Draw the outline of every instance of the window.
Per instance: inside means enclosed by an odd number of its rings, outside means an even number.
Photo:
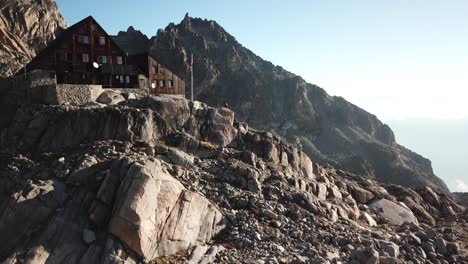
[[[120,83],[124,83],[124,76],[119,76],[120,80]]]
[[[117,56],[117,64],[123,64],[123,60],[122,56]]]
[[[105,37],[99,37],[99,43],[102,47],[103,46],[106,44],[106,40]]]
[[[94,31],[97,31],[98,29],[97,25],[93,24],[91,28],[93,32]]]
[[[165,84],[164,80],[160,80],[159,83],[160,83],[160,87],[164,87]]]
[[[89,55],[87,54],[82,54],[82,59],[83,63],[89,63]]]
[[[102,56],[102,63],[107,64],[108,63],[107,56]]]
[[[82,74],[81,78],[82,76],[82,80],[85,80],[86,78],[86,73],[85,73],[83,74]]]
[[[126,76],[126,81],[128,85],[130,82],[130,76]]]
[[[84,42],[85,44],[89,44],[90,42],[89,41],[89,37],[88,36],[84,36]]]
[[[168,87],[171,88],[173,87],[173,82],[174,81],[170,80],[168,82]]]
[[[154,80],[152,86],[153,89],[157,88],[158,81],[156,80]]]
[[[82,36],[78,36],[78,42],[81,43],[85,44],[89,44],[89,36],[85,36],[81,35]]]
[[[107,64],[108,62],[108,57],[106,56],[97,56],[97,59],[98,63]]]

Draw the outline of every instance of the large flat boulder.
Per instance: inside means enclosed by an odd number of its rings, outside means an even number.
[[[390,201],[386,199],[380,199],[373,202],[369,205],[374,212],[388,220],[391,224],[399,226],[405,223],[411,223],[418,224],[418,219],[414,216],[413,212],[402,206]]]
[[[146,161],[142,163],[135,163],[129,168],[117,194],[118,199],[115,203],[110,225],[110,232],[117,237],[136,253],[147,260],[151,260],[159,256],[170,255],[198,244],[205,244],[224,227],[222,214],[211,202],[199,194],[186,190],[180,182],[163,170],[159,162]]]

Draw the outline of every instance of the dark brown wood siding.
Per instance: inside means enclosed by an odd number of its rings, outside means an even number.
[[[157,62],[154,58],[148,56],[148,68],[149,76],[150,92],[153,94],[176,94],[185,96],[185,82],[175,74],[162,65]],[[152,87],[154,83],[155,88]]]
[[[121,50],[104,30],[92,17],[88,17],[62,32],[60,36],[47,47],[25,67],[27,72],[35,69],[56,71],[58,83],[81,84],[99,84],[105,87],[138,87],[138,74],[142,73],[137,69],[139,68],[127,64],[127,54]],[[98,70],[93,67],[93,62],[97,62],[101,65]]]

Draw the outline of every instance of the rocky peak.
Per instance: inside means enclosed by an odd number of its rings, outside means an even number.
[[[59,12],[56,3],[52,0],[3,0],[0,5],[0,77],[6,77],[13,74],[25,64],[29,62],[32,58],[52,40],[54,39],[59,32],[67,26],[63,18]]]
[[[136,30],[133,26],[129,26],[128,31],[119,31],[117,36],[111,36],[121,48],[130,55],[138,54],[140,53],[147,52],[149,48],[150,42],[149,38],[139,30]]]
[[[394,134],[390,127],[380,121],[377,117],[350,103],[343,98],[328,95],[322,88],[308,83],[301,78],[259,57],[243,46],[216,22],[192,17],[186,15],[179,25],[170,24],[164,30],[160,30],[151,43],[150,52],[156,56],[160,62],[187,80],[189,79],[188,64],[191,53],[194,57],[195,98],[211,105],[222,105],[226,102],[237,113],[240,120],[249,122],[255,128],[272,131],[287,138],[290,142],[301,148],[313,158],[322,164],[329,164],[352,172],[362,176],[374,177],[384,182],[416,187],[431,186],[437,189],[448,191],[447,187],[433,172],[429,160],[397,144]]]

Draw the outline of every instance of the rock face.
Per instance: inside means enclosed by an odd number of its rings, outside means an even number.
[[[109,91],[105,91],[99,95],[96,100],[99,103],[108,104],[113,105],[121,102],[125,100],[125,98],[119,93],[113,91],[107,90]]]
[[[373,115],[341,98],[328,95],[322,88],[305,82],[302,78],[291,73],[262,59],[240,44],[219,25],[214,21],[192,18],[187,15],[179,25],[171,24],[158,32],[157,36],[151,39],[150,52],[156,56],[160,62],[179,75],[190,79],[187,69],[190,53],[194,53],[194,69],[196,98],[211,105],[220,105],[227,101],[228,105],[237,113],[240,120],[245,121],[255,128],[274,131],[288,139],[288,141],[303,149],[311,158],[322,164],[330,164],[359,175],[374,177],[383,182],[415,187],[429,186],[447,192],[449,188],[433,173],[430,161],[398,144],[391,129],[380,121]],[[133,38],[133,34],[121,33],[116,39],[124,47]],[[145,46],[136,44],[135,48]]]
[[[216,206],[200,195],[186,190],[180,182],[162,170],[160,164],[149,162],[143,164],[134,164],[129,168],[122,185],[117,193],[118,197],[110,224],[110,232],[120,239],[138,254],[150,260],[160,256],[171,255],[197,244],[204,244],[210,241],[224,226],[222,222],[222,215]]]
[[[452,193],[453,196],[456,201],[461,204],[465,206],[466,207],[468,207],[468,193]]]
[[[63,18],[59,12],[56,3],[52,0],[3,0],[0,4],[0,78],[10,76],[31,60],[37,52],[44,48],[62,29],[66,28],[66,24]]]
[[[150,41],[147,36],[140,31],[135,29],[131,26],[125,31],[120,31],[117,36],[113,36],[114,41],[124,50],[130,55],[140,54],[148,51],[150,45]]]
[[[392,225],[401,225],[405,223],[409,223],[418,224],[417,218],[413,215],[412,211],[405,208],[397,204],[385,199],[381,199],[371,203],[370,206],[376,213],[382,216],[389,221]]]
[[[465,253],[468,224],[463,208],[443,193],[428,188],[412,189],[379,183],[330,166],[323,167],[314,162],[302,151],[289,144],[278,135],[249,129],[247,125],[235,119],[234,113],[226,108],[216,108],[169,95],[123,101],[116,105],[63,106],[23,105],[6,128],[0,130],[0,259],[2,263],[241,263],[258,261],[268,263],[364,263],[463,263],[468,261]],[[389,224],[389,212],[414,220],[400,225]]]

